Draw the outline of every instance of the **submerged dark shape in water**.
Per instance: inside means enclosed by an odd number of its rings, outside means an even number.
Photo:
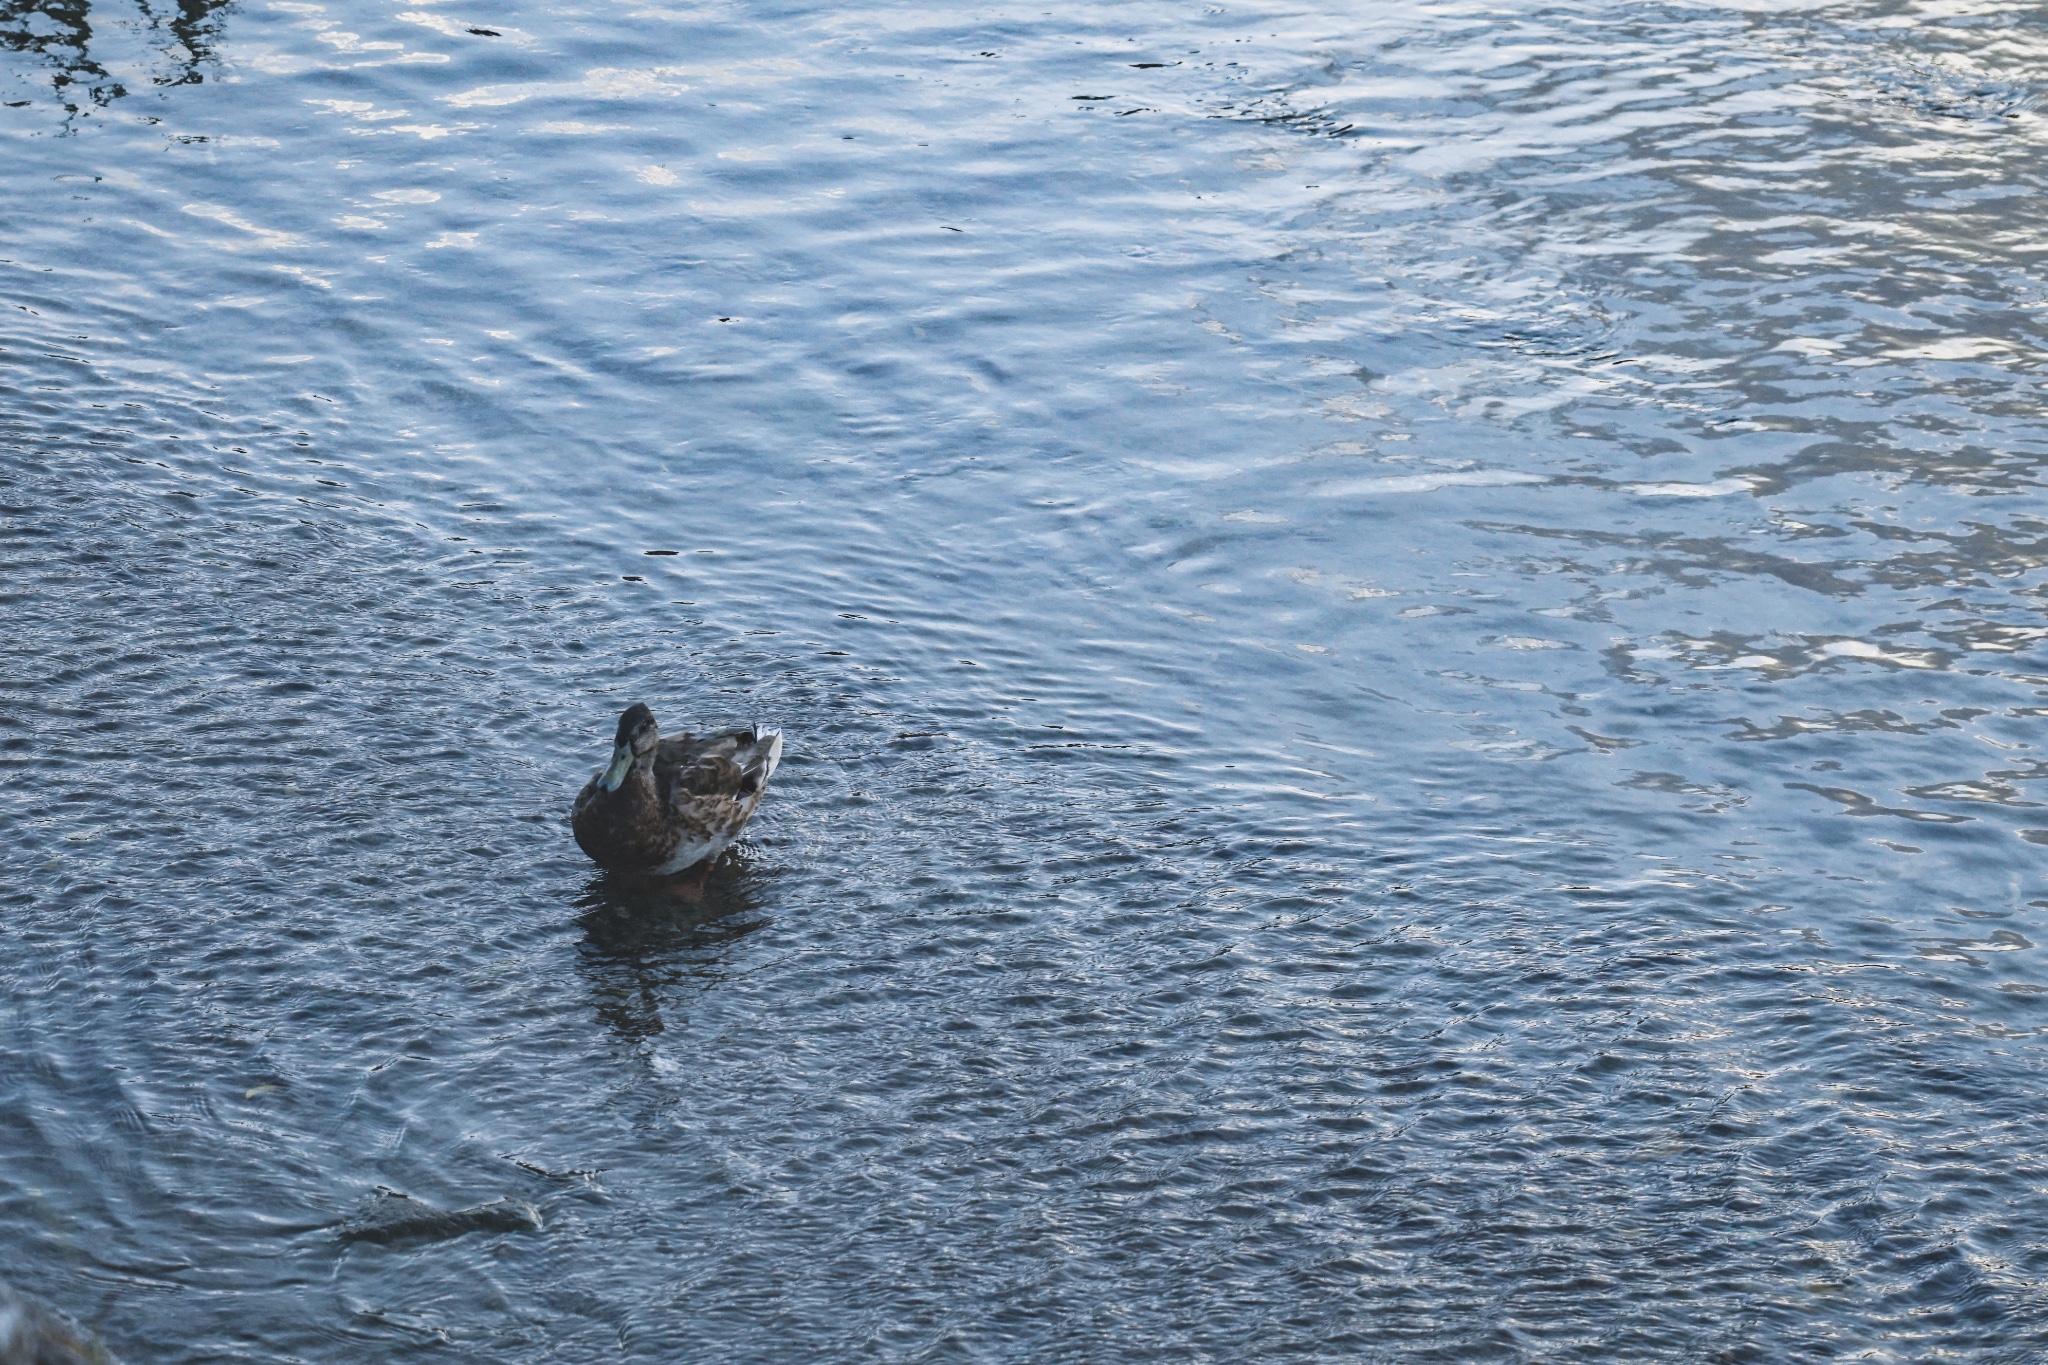
[[[766,783],[780,762],[781,732],[756,725],[740,730],[662,738],[653,713],[644,703],[635,703],[619,719],[610,764],[581,790],[572,809],[572,826],[577,843],[593,860],[610,870],[664,875],[710,863],[737,838],[760,804]]]
[[[445,1210],[397,1191],[381,1190],[364,1201],[358,1212],[338,1225],[342,1241],[387,1244],[402,1241],[443,1241],[477,1231],[539,1231],[543,1226],[539,1212],[533,1205],[507,1197],[456,1210]]]
[[[0,1282],[0,1365],[114,1365],[113,1358],[98,1342],[89,1338],[59,1313]]]

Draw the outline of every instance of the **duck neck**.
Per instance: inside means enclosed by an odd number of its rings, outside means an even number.
[[[599,785],[607,794],[615,797],[630,788],[651,790],[651,778],[654,756],[654,745],[642,751],[635,751],[622,744],[615,749],[611,763],[598,779]]]

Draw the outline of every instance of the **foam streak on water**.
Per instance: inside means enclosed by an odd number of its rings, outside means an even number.
[[[138,1360],[793,1360],[2025,1360],[2048,1348],[2040,1142],[2048,618],[2048,262],[2041,8],[2009,3],[1064,6],[190,4],[46,3],[0,14],[0,614],[0,1265]],[[697,905],[593,876],[564,820],[627,701],[677,724],[777,723],[789,745],[761,818]],[[346,1236],[401,1207],[406,1237]]]

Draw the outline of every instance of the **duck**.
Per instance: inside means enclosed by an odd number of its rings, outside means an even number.
[[[756,724],[740,729],[663,737],[653,712],[645,703],[634,703],[619,717],[609,763],[580,790],[572,808],[571,825],[578,846],[607,871],[667,876],[697,868],[706,877],[713,861],[741,834],[758,807],[782,754],[782,732]]]

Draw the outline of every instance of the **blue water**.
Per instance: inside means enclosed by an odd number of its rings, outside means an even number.
[[[155,5],[20,0],[0,14],[0,790],[0,1275],[89,1323],[130,1360],[2037,1360],[2048,1345],[2042,1169],[2048,542],[2047,14],[2022,3],[1163,5],[1023,7]],[[567,835],[566,809],[635,699],[675,728],[765,721],[789,737],[763,812],[699,902],[598,877]],[[385,1190],[449,1211],[512,1198],[542,1222],[378,1244],[341,1235]]]

